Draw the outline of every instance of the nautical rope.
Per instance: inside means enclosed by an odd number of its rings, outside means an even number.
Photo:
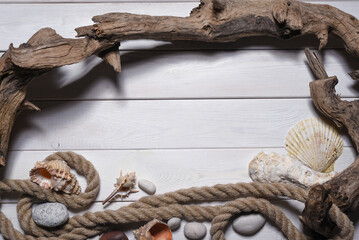
[[[107,230],[109,224],[116,224],[137,223],[149,221],[155,218],[166,221],[174,216],[192,221],[212,221],[210,232],[213,240],[224,240],[224,229],[233,217],[243,212],[258,212],[270,219],[283,233],[289,239],[307,239],[276,206],[272,205],[268,200],[280,197],[286,197],[304,202],[308,195],[308,191],[290,184],[249,183],[219,184],[212,187],[195,187],[159,195],[143,197],[138,201],[117,210],[109,210],[94,212],[87,212],[82,215],[77,215],[73,217],[64,225],[50,231],[37,226],[33,220],[31,210],[34,199],[45,200],[51,202],[59,202],[71,209],[82,209],[94,202],[99,191],[100,182],[98,174],[93,165],[83,157],[72,152],[51,154],[46,160],[61,159],[65,161],[81,175],[85,176],[88,184],[84,192],[78,195],[68,195],[46,190],[27,180],[8,180],[0,181],[0,193],[6,193],[14,192],[23,194],[18,203],[17,210],[20,224],[26,235],[22,234],[14,228],[11,221],[0,211],[0,232],[5,238],[13,240],[43,240],[47,239],[76,240],[86,239],[97,235]],[[352,239],[354,234],[354,227],[348,217],[334,205],[329,213],[331,219],[337,225],[339,232],[333,239]],[[194,203],[208,202],[211,201],[228,201],[225,205],[210,206],[194,205]]]

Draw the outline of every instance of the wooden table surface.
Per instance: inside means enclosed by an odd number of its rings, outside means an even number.
[[[75,151],[90,160],[98,170],[101,178],[101,189],[97,200],[89,210],[93,211],[104,210],[101,202],[112,190],[120,171],[136,171],[138,178],[148,179],[156,184],[158,194],[187,187],[251,181],[248,175],[248,164],[255,155],[262,151],[284,152],[284,139],[288,130],[299,120],[318,115],[311,102],[308,84],[313,78],[306,63],[304,52],[305,47],[317,47],[318,43],[313,36],[285,41],[264,37],[241,39],[238,43],[218,44],[191,42],[166,42],[143,40],[123,42],[120,48],[124,72],[117,74],[99,58],[93,57],[81,63],[60,68],[34,80],[29,87],[29,99],[41,108],[42,112],[24,112],[17,118],[11,138],[6,168],[0,170],[1,179],[26,179],[34,163],[57,151]],[[0,49],[3,53],[12,42],[16,46],[27,41],[29,37],[42,27],[51,27],[64,37],[74,37],[76,27],[92,24],[92,16],[110,12],[125,12],[155,15],[186,16],[199,2],[192,0],[141,0],[137,1],[113,0],[0,0]],[[322,53],[329,75],[337,75],[340,81],[337,90],[342,97],[350,100],[358,96],[359,87],[346,73],[359,68],[359,61],[346,53],[339,39],[331,36],[329,46]],[[292,201],[282,200],[276,202],[301,230],[302,226],[297,217],[304,205]],[[355,154],[348,137],[344,136],[344,152],[334,168],[340,172],[354,160]],[[359,1],[317,1],[310,2],[330,4],[359,17]],[[242,239],[284,239],[283,235],[268,222],[258,234]],[[1,208],[19,229],[16,213],[16,197],[4,197]],[[147,195],[141,191],[126,199],[112,203],[105,209],[116,209]],[[227,239],[239,239],[238,235],[230,227],[226,233]],[[180,229],[174,233],[174,239],[183,239],[184,221]],[[81,185],[85,187],[84,179],[80,178]],[[354,221],[359,217],[359,213],[353,216]],[[133,235],[128,231],[129,238],[133,240]],[[205,239],[211,239],[208,232]]]

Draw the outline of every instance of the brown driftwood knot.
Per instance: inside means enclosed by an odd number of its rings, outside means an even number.
[[[334,226],[333,222],[329,218],[329,210],[333,203],[343,211],[352,211],[357,208],[359,201],[359,157],[350,166],[325,184],[313,187],[309,192],[309,196],[302,215],[302,221],[325,236],[330,236]],[[337,76],[329,77],[328,76],[318,53],[316,52],[311,53],[307,48],[305,51],[309,65],[315,77],[318,79],[310,83],[310,89],[313,102],[317,109],[327,117],[334,121],[338,127],[346,127],[358,153],[359,151],[359,101],[344,101],[336,94],[335,87],[338,82]]]
[[[193,221],[212,221],[210,233],[213,240],[224,240],[224,231],[230,220],[241,213],[254,211],[262,214],[282,231],[287,238],[292,240],[307,239],[278,208],[271,204],[267,199],[275,199],[283,196],[303,202],[308,198],[308,191],[290,184],[247,183],[221,184],[210,187],[196,187],[159,195],[144,197],[128,206],[122,207],[117,210],[110,210],[95,212],[87,212],[82,215],[73,216],[66,224],[51,231],[42,228],[36,225],[32,218],[31,207],[34,198],[52,202],[60,202],[73,209],[81,209],[93,203],[99,191],[100,182],[98,174],[93,165],[83,157],[72,152],[61,153],[57,152],[46,159],[63,159],[80,174],[85,176],[87,181],[87,187],[84,192],[79,195],[71,195],[55,193],[49,190],[43,189],[38,185],[27,180],[6,180],[0,182],[0,193],[13,192],[25,194],[19,201],[17,209],[20,224],[27,236],[14,229],[10,220],[0,211],[0,232],[6,238],[11,240],[58,239],[86,239],[97,235],[107,230],[110,224],[140,223],[154,219],[167,220],[173,217],[178,217]],[[337,226],[336,239],[352,239],[354,232],[354,227],[346,215],[333,205],[329,212],[330,220]],[[194,204],[211,201],[228,201],[226,205],[216,206],[203,206]]]

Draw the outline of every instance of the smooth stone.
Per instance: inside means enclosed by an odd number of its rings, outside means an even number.
[[[250,214],[243,214],[241,215],[233,221],[232,226],[235,231],[240,234],[245,235],[252,235],[258,232],[264,225],[266,221],[266,220],[261,214],[257,213],[252,213]]]
[[[44,203],[33,207],[32,210],[32,217],[36,224],[40,226],[47,227],[56,227],[61,225],[65,223],[69,218],[69,214],[67,209],[66,206],[60,203]]]
[[[171,220],[168,220],[167,224],[170,228],[173,231],[179,229],[179,228],[181,224],[181,219],[176,217],[173,218],[169,219]]]
[[[113,232],[108,232],[103,234],[100,239],[101,240],[128,240],[128,238],[124,232],[120,231],[111,231]]]
[[[187,223],[184,228],[184,233],[187,238],[194,240],[196,240],[204,238],[207,232],[206,226],[202,223],[196,222],[189,222],[191,223]]]
[[[141,190],[142,188],[142,190],[150,195],[151,195],[155,194],[156,190],[156,188],[155,184],[150,181],[144,179],[140,179],[139,181],[138,179],[138,185]]]

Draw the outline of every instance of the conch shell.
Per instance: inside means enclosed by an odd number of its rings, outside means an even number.
[[[172,233],[168,225],[167,224],[156,219],[154,219],[138,229],[134,231],[133,230],[134,237],[138,240],[172,240]]]
[[[312,169],[302,163],[298,160],[290,156],[282,154],[274,153],[264,154],[266,153],[261,152],[250,162],[249,167],[249,174],[252,180],[256,182],[265,182],[276,183],[280,182],[287,183],[292,183],[304,188],[308,188],[316,184],[322,184],[330,179],[335,176],[336,172],[324,173],[319,172]]]
[[[39,184],[42,187],[48,189],[52,189],[56,191],[62,191],[68,194],[78,194],[81,192],[81,188],[74,174],[70,173],[70,169],[66,162],[62,160],[52,160],[48,161],[42,161],[36,162],[34,168],[30,170],[30,180],[35,183]]]
[[[334,162],[341,156],[343,149],[343,141],[338,131],[334,128],[320,119],[316,118],[311,118],[309,119],[303,120],[296,124],[288,133],[285,144],[286,149],[289,155],[299,160],[316,171],[323,172],[334,171]]]
[[[102,203],[103,205],[113,198],[114,196],[118,194],[121,198],[128,197],[129,194],[138,192],[138,190],[134,189],[134,188],[136,184],[136,172],[128,173],[124,176],[123,177],[122,170],[120,172],[120,177],[115,180],[117,180],[115,184],[114,183],[115,189]]]

